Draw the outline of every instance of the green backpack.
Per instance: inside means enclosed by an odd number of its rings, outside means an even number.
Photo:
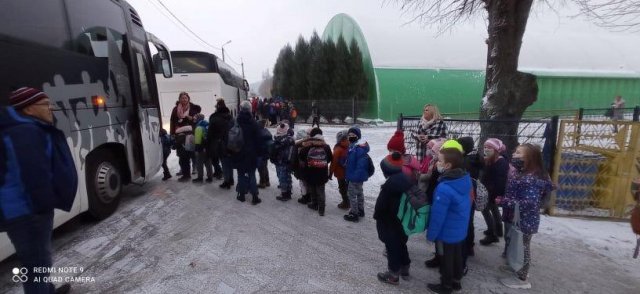
[[[403,194],[400,201],[399,209],[397,215],[398,219],[401,221],[405,234],[408,236],[415,234],[424,232],[427,228],[430,211],[430,206],[427,202],[426,193],[420,190],[417,186],[414,186]]]

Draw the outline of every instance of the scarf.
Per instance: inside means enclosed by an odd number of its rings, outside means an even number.
[[[434,124],[435,120],[435,118],[433,118],[430,120],[426,120],[423,115],[423,117],[421,117],[420,126],[421,124],[422,129],[427,129],[432,125]]]
[[[177,114],[179,119],[183,119],[187,116],[188,116],[190,108],[190,104],[191,103],[187,104],[186,108],[181,105],[183,104],[179,103],[178,102],[177,109]]]

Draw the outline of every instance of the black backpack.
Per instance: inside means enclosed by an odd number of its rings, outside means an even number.
[[[373,162],[371,157],[367,154],[366,155],[366,159],[368,163],[367,167],[368,175],[369,178],[373,176],[375,172],[375,166]]]

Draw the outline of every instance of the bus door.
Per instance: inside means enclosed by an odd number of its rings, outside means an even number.
[[[154,72],[151,67],[152,67],[150,48],[157,52],[160,57],[164,76],[168,78],[172,76],[172,70],[171,66],[170,55],[166,46],[156,38],[149,34],[148,36],[150,44],[141,44],[137,42],[132,42],[133,61],[135,65],[133,71],[137,81],[134,91],[138,93],[135,105],[138,118],[138,127],[133,129],[141,131],[134,142],[137,146],[136,151],[141,152],[144,159],[144,173],[143,178],[137,179],[137,182],[150,180],[159,170],[163,161],[162,146],[160,138],[160,134],[161,124],[158,92]]]

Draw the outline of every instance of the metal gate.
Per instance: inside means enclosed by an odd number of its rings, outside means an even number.
[[[561,120],[554,164],[553,180],[558,186],[552,196],[551,211],[553,215],[618,218],[628,218],[634,203],[630,190],[631,181],[639,175],[640,151],[640,123],[635,122],[593,121]]]

